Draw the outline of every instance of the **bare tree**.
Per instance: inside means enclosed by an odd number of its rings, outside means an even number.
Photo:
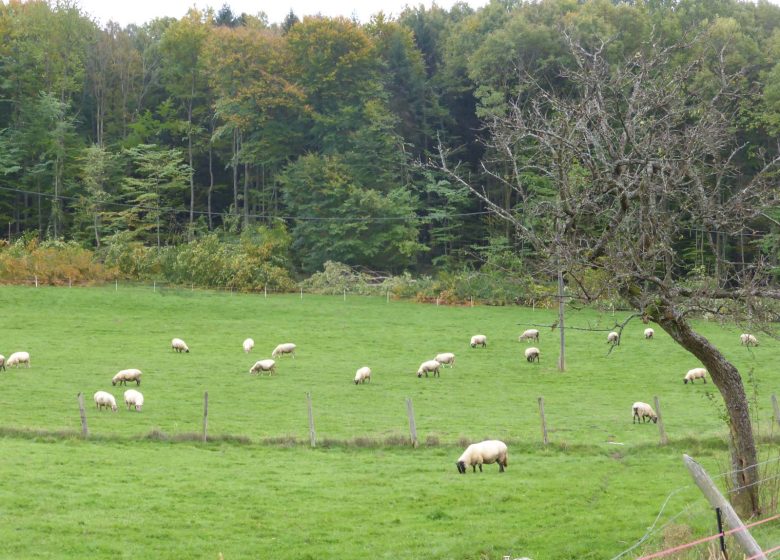
[[[755,445],[748,404],[740,373],[709,340],[693,330],[689,320],[691,312],[748,313],[757,321],[769,298],[780,298],[780,293],[770,284],[767,264],[756,249],[751,259],[730,262],[723,248],[727,236],[741,236],[760,223],[767,208],[778,203],[778,189],[770,181],[779,161],[750,146],[754,172],[747,177],[739,174],[737,163],[744,164],[749,145],[736,139],[734,131],[739,102],[745,94],[741,73],[726,72],[723,52],[706,52],[706,42],[696,42],[701,59],[679,55],[688,44],[665,48],[649,42],[630,59],[617,63],[606,59],[606,41],[589,48],[566,35],[573,63],[565,75],[567,89],[552,91],[525,74],[522,79],[526,92],[503,114],[485,122],[488,142],[480,180],[513,189],[518,205],[509,210],[452,164],[444,150],[437,165],[456,183],[467,186],[500,217],[514,225],[519,238],[534,248],[539,273],[552,276],[563,269],[570,285],[589,301],[599,297],[605,288],[620,294],[645,320],[654,322],[705,365],[725,402],[732,441],[732,461],[738,506],[744,512],[759,512]],[[701,236],[716,273],[708,275],[683,258],[681,241],[692,239]],[[595,292],[586,278],[596,273],[603,280]]]

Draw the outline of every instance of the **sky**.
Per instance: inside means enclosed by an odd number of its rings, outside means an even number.
[[[141,24],[157,17],[170,16],[180,19],[194,4],[199,10],[210,6],[217,10],[224,4],[228,4],[236,15],[244,12],[253,16],[261,11],[266,13],[270,23],[280,23],[291,9],[299,17],[319,14],[332,17],[340,15],[351,18],[355,15],[360,22],[367,22],[373,14],[382,11],[387,15],[397,16],[407,4],[414,6],[423,5],[430,8],[431,0],[263,0],[77,0],[83,11],[103,25],[112,19],[124,26],[131,23]],[[456,0],[437,0],[435,4],[448,10]],[[489,0],[467,0],[468,4],[475,8],[484,6]]]

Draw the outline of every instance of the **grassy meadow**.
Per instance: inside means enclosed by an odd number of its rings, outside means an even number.
[[[528,326],[553,322],[554,312],[511,307],[440,307],[376,298],[240,294],[121,288],[0,288],[4,312],[0,354],[29,350],[33,366],[0,373],[0,558],[216,558],[221,551],[225,558],[493,558],[526,556],[536,559],[612,558],[638,541],[652,524],[669,493],[673,493],[655,527],[670,523],[624,559],[715,532],[714,519],[681,463],[681,453],[690,453],[713,474],[727,469],[727,446],[719,396],[711,384],[682,385],[683,373],[699,364],[656,328],[656,340],[644,341],[641,321],[630,322],[620,346],[608,355],[605,331],[567,330],[567,372],[556,372],[558,333],[542,328],[541,364],[526,364],[517,335]],[[754,401],[759,434],[772,433],[771,393],[780,389],[780,344],[764,336],[756,350],[739,346],[739,329],[704,323],[697,326],[739,366]],[[493,464],[483,474],[458,476],[454,463],[466,442],[490,437],[509,442],[509,469],[503,476]],[[111,386],[111,378],[120,368],[142,369],[143,412],[129,412],[121,405],[123,388]],[[651,400],[659,395],[670,445],[659,448],[657,425],[632,425],[631,403]],[[276,376],[249,376],[248,369],[281,342],[297,343],[296,358],[279,357]],[[570,310],[567,325],[606,330],[626,316]],[[455,368],[442,368],[440,378],[416,378],[418,364],[445,350],[456,353]],[[408,436],[405,398],[413,400],[421,446],[417,449],[396,444]],[[97,413],[90,396],[99,389],[116,395],[120,411]],[[85,393],[90,440],[67,435],[80,429],[76,393]],[[202,428],[203,392],[209,391],[209,444],[186,440]],[[780,525],[769,523],[754,532],[766,547],[780,543]],[[309,448],[306,391],[312,394],[318,448]],[[542,447],[537,398],[543,395],[551,445]],[[370,365],[373,381],[360,387],[351,383],[356,368]],[[192,352],[178,355],[169,348],[174,335],[187,341]],[[488,348],[469,348],[471,334],[487,334]],[[240,346],[245,337],[255,338],[255,351],[245,355]],[[762,447],[762,459],[777,456],[776,444]]]

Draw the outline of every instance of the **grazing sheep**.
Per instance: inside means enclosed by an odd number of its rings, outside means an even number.
[[[295,355],[296,345],[293,343],[284,343],[279,345],[272,351],[272,357],[275,358],[281,355],[286,354],[291,354],[294,359]]]
[[[243,349],[245,353],[250,353],[254,346],[254,340],[251,338],[247,338],[243,343]]]
[[[607,343],[609,344],[618,345],[619,343],[619,338],[620,338],[618,333],[614,331],[613,331],[608,334],[607,339]]]
[[[646,328],[644,331],[644,335],[645,339],[653,339],[654,337],[654,329],[650,328]]]
[[[264,371],[268,371],[271,376],[275,371],[275,362],[272,358],[258,361],[250,368],[249,373],[254,374],[259,373]]]
[[[189,353],[189,349],[187,345],[183,340],[178,338],[174,338],[171,342],[171,346],[173,350],[180,353],[182,352]]]
[[[429,372],[433,372],[435,378],[437,375],[440,377],[439,369],[441,365],[437,360],[429,360],[422,363],[419,368],[417,372],[418,378],[421,378],[424,372],[427,378]]]
[[[455,357],[454,353],[441,353],[436,355],[437,356],[433,359],[443,365],[444,364],[449,364],[451,368],[454,367],[454,363]]]
[[[657,423],[658,419],[657,415],[650,405],[646,403],[640,402],[635,402],[632,407],[633,419],[632,423],[636,423],[640,418],[643,423],[647,421],[648,417],[653,423]]]
[[[358,369],[356,372],[354,379],[355,384],[364,383],[371,380],[371,369],[366,366]]]
[[[518,341],[522,342],[523,341],[532,341],[539,342],[540,331],[536,329],[527,329],[519,336]]]
[[[684,378],[684,384],[691,382],[693,385],[694,380],[700,378],[706,383],[706,379],[707,371],[705,368],[694,368],[687,372]]]
[[[112,385],[116,386],[118,382],[121,385],[126,385],[128,381],[135,381],[137,384],[137,386],[140,385],[142,372],[137,369],[126,369],[118,372],[112,379]]]
[[[2,355],[0,355],[0,369],[5,370],[6,370],[5,364],[6,360],[4,356]]]
[[[131,410],[131,406],[135,408],[136,411],[140,412],[142,407],[144,403],[144,397],[140,392],[136,390],[131,389],[124,392],[124,400],[128,410]]]
[[[487,344],[487,336],[479,334],[471,337],[470,346],[474,349],[477,345],[481,345],[484,348]]]
[[[756,337],[754,335],[745,333],[740,335],[741,345],[748,346],[758,346],[758,342]]]
[[[472,466],[474,473],[478,465],[481,473],[483,464],[491,464],[497,462],[499,465],[499,472],[503,472],[508,465],[507,447],[504,442],[497,440],[487,440],[481,442],[469,445],[465,451],[456,462],[459,473],[465,474],[468,466]]]
[[[531,363],[535,361],[539,362],[540,356],[540,350],[535,347],[530,347],[525,350],[524,354],[527,361]]]
[[[107,392],[103,391],[97,391],[93,397],[95,403],[98,410],[102,410],[103,407],[110,407],[112,411],[117,412],[117,405],[114,396]]]
[[[23,352],[16,352],[12,353],[6,361],[5,365],[9,367],[19,367],[22,363],[26,363],[27,367],[30,368],[30,353],[21,351]]]

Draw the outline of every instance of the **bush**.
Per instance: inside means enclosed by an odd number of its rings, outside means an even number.
[[[300,282],[299,286],[307,292],[328,295],[335,295],[342,294],[345,290],[351,294],[366,295],[383,295],[387,289],[384,282],[385,278],[378,275],[359,270],[342,263],[327,260],[324,265],[323,271],[314,273],[308,278]]]
[[[62,285],[71,283],[82,284],[108,281],[116,276],[117,271],[110,267],[106,267],[95,259],[95,255],[91,250],[81,247],[78,243],[55,240],[38,243],[37,237],[23,236],[11,244],[5,243],[0,246],[0,281],[12,284],[27,284],[37,277],[39,284]]]

